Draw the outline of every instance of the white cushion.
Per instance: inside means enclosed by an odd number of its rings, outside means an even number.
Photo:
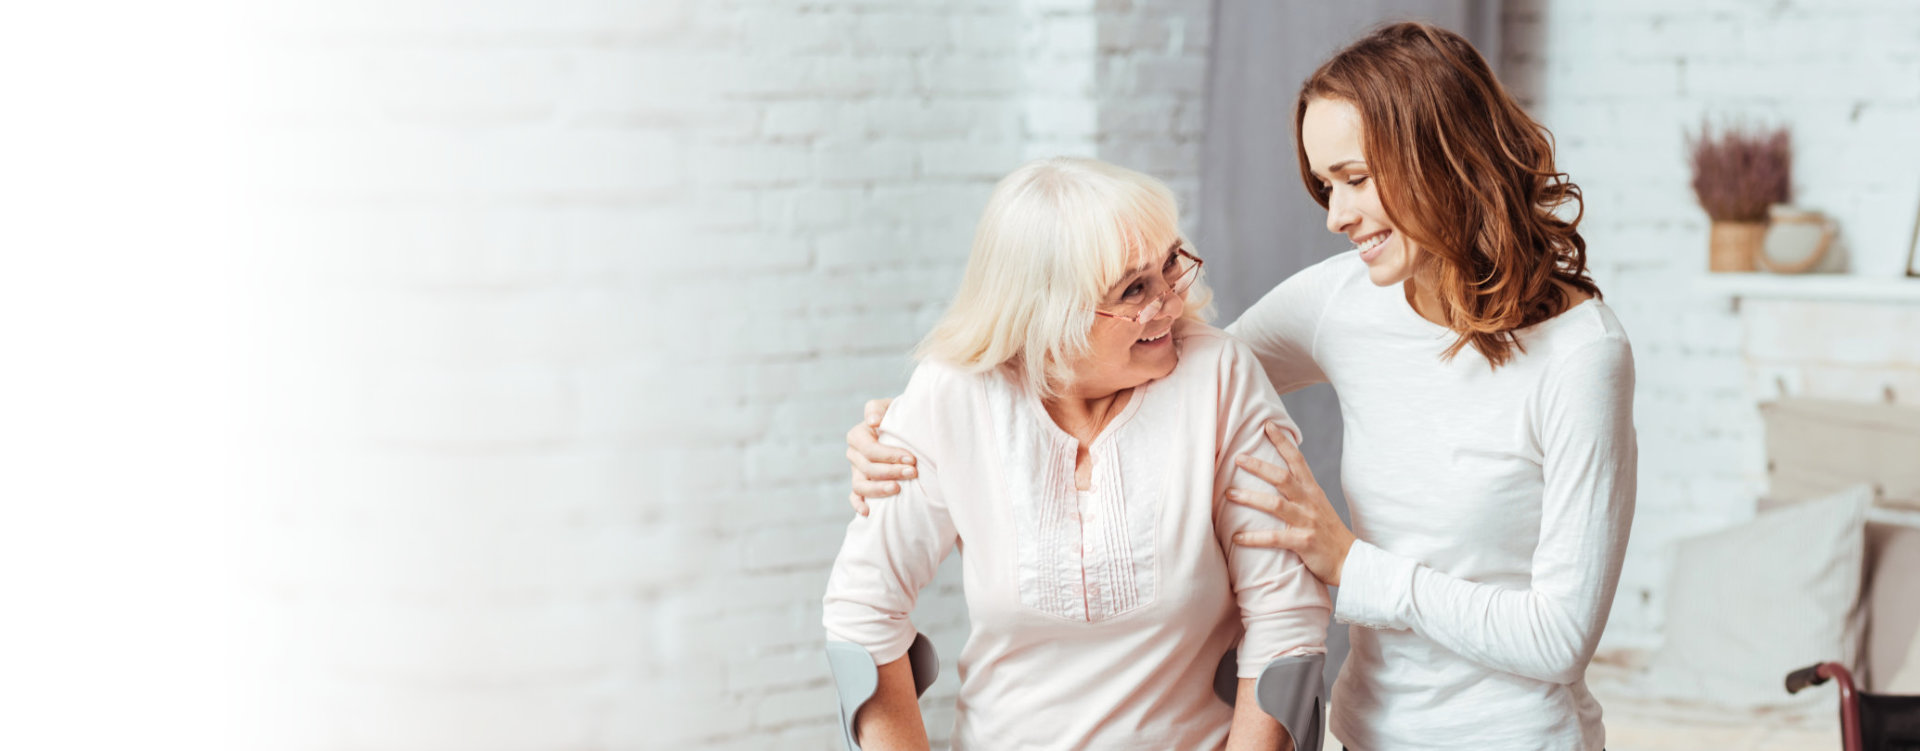
[[[1664,696],[1742,707],[1799,705],[1832,701],[1826,692],[1804,692],[1797,697],[1786,694],[1782,679],[1792,670],[1827,660],[1856,665],[1863,611],[1858,607],[1865,550],[1864,518],[1873,496],[1871,489],[1861,485],[1825,497],[1766,511],[1749,523],[1678,543],[1670,582],[1664,641],[1650,665],[1651,684]]]

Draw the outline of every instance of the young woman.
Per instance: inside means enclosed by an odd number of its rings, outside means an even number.
[[[1603,748],[1601,709],[1584,685],[1584,672],[1606,623],[1631,525],[1637,456],[1632,420],[1633,362],[1626,335],[1587,274],[1584,241],[1576,231],[1579,190],[1554,168],[1550,135],[1506,94],[1478,53],[1460,36],[1423,24],[1398,24],[1378,30],[1337,53],[1305,82],[1298,97],[1294,132],[1303,180],[1311,196],[1327,209],[1327,229],[1351,238],[1354,248],[1285,280],[1227,330],[1250,347],[1280,392],[1329,381],[1339,393],[1345,430],[1341,476],[1354,526],[1343,526],[1291,443],[1275,436],[1284,463],[1243,456],[1238,463],[1268,480],[1269,488],[1231,490],[1232,500],[1273,513],[1287,528],[1241,534],[1237,542],[1294,550],[1321,581],[1341,587],[1334,616],[1359,627],[1333,693],[1330,729],[1351,749]],[[876,444],[865,427],[849,432],[857,498],[886,496],[906,454]]]
[[[1255,679],[1273,658],[1323,652],[1329,603],[1325,587],[1288,551],[1234,546],[1230,535],[1271,525],[1256,511],[1224,500],[1231,483],[1253,492],[1261,483],[1229,462],[1247,451],[1278,461],[1262,430],[1295,430],[1251,352],[1202,320],[1206,289],[1196,285],[1201,262],[1184,247],[1170,190],[1144,175],[1087,159],[1052,159],[1025,165],[998,184],[980,223],[965,278],[948,312],[919,348],[921,364],[879,428],[880,443],[919,454],[916,470],[895,500],[852,522],[828,583],[823,617],[830,639],[863,647],[878,667],[878,689],[851,718],[862,750],[927,749],[908,652],[917,634],[909,618],[918,593],[950,551],[963,547],[963,583],[973,629],[959,659],[960,694],[954,749],[1272,750],[1283,729],[1252,700]],[[1215,668],[1237,643],[1239,687],[1233,708],[1214,694]]]

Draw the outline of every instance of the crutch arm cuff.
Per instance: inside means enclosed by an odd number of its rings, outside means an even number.
[[[1255,684],[1255,696],[1259,707],[1281,724],[1292,740],[1295,751],[1317,751],[1322,747],[1324,732],[1323,672],[1326,658],[1324,653],[1277,657],[1263,669]]]
[[[878,668],[871,654],[863,647],[849,642],[829,641],[826,645],[826,655],[836,688],[840,725],[844,742],[848,751],[860,751],[855,739],[854,723],[860,709],[872,698],[878,687]],[[930,640],[923,634],[918,634],[906,653],[914,680],[916,696],[923,695],[938,676],[938,656]]]

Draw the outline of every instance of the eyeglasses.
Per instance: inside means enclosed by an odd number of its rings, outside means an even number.
[[[1157,316],[1163,309],[1168,298],[1172,295],[1184,295],[1198,279],[1203,261],[1180,246],[1170,255],[1157,280],[1167,286],[1158,294],[1143,303],[1135,303],[1138,307],[1130,311],[1111,312],[1095,308],[1092,312],[1099,316],[1129,321],[1138,324],[1143,324]],[[1150,276],[1135,284],[1151,281],[1155,278]]]

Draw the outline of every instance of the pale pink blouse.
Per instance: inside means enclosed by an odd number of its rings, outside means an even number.
[[[881,424],[882,442],[911,450],[918,458],[919,478],[851,524],[829,581],[823,616],[829,638],[863,645],[881,665],[902,657],[917,633],[909,617],[918,594],[950,550],[960,549],[971,633],[959,657],[960,691],[953,736],[955,749],[1220,749],[1233,712],[1211,689],[1222,655],[1238,644],[1238,676],[1251,679],[1272,657],[1322,651],[1331,606],[1326,590],[1291,552],[1233,546],[1234,531],[1280,527],[1274,518],[1223,500],[1228,485],[1272,489],[1230,463],[1238,453],[1279,461],[1260,429],[1269,420],[1298,432],[1248,348],[1210,326],[1183,323],[1175,330],[1180,362],[1168,377],[1143,385],[1091,445],[1092,487],[1082,495],[1074,486],[1077,441],[1054,424],[1033,395],[1003,373],[968,374],[936,362],[922,363]]]

